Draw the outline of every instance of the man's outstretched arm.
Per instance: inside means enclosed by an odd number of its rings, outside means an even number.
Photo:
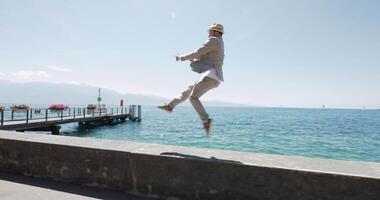
[[[201,57],[202,56],[213,50],[217,47],[217,38],[215,37],[210,37],[206,43],[200,48],[196,51],[182,56],[179,56],[178,59],[182,60],[180,61],[189,60],[200,59]]]

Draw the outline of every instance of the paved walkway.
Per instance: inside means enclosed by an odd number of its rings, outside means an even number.
[[[66,199],[75,200],[95,200],[99,199],[116,200],[151,200],[147,198],[144,198],[128,195],[124,193],[80,186],[71,184],[61,183],[57,182],[18,175],[9,174],[0,172],[0,199],[3,200],[68,200]]]

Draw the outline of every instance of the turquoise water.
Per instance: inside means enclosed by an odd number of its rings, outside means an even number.
[[[81,128],[76,124],[64,125],[61,130],[63,134],[70,135],[118,140],[126,140],[185,146],[234,150],[239,151],[301,156],[327,158],[345,160],[380,162],[380,110],[312,109],[264,108],[238,108],[232,107],[224,108],[216,107],[208,108],[209,113],[214,119],[214,126],[211,134],[206,136],[199,119],[192,107],[179,107],[172,113],[167,113],[152,107],[145,107],[143,109],[143,121],[139,123],[128,122],[124,123],[87,129]]]

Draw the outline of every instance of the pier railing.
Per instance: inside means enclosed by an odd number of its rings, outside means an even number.
[[[56,120],[62,120],[70,118],[72,119],[81,118],[98,117],[105,116],[122,115],[129,114],[131,119],[137,120],[141,120],[141,105],[130,105],[129,108],[124,107],[108,108],[86,109],[88,108],[70,108],[63,110],[54,110],[47,108],[40,108],[18,109],[8,109],[0,110],[0,126],[2,126],[8,122],[12,122],[23,121],[28,124],[32,120],[39,120],[43,121]]]

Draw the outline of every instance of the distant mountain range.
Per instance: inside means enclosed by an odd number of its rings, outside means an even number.
[[[91,86],[72,84],[66,84],[44,83],[39,82],[21,83],[17,83],[9,81],[0,80],[0,103],[7,103],[11,104],[16,103],[37,104],[42,105],[46,104],[61,103],[72,105],[86,105],[90,103],[95,103],[98,96],[98,88]],[[168,101],[168,99],[163,97],[151,95],[129,94],[124,94],[108,89],[101,88],[102,103],[109,105],[115,105],[119,104],[120,100],[124,98],[125,104],[155,105],[159,105]],[[204,102],[206,105],[219,106],[242,106],[238,104],[215,101]]]

